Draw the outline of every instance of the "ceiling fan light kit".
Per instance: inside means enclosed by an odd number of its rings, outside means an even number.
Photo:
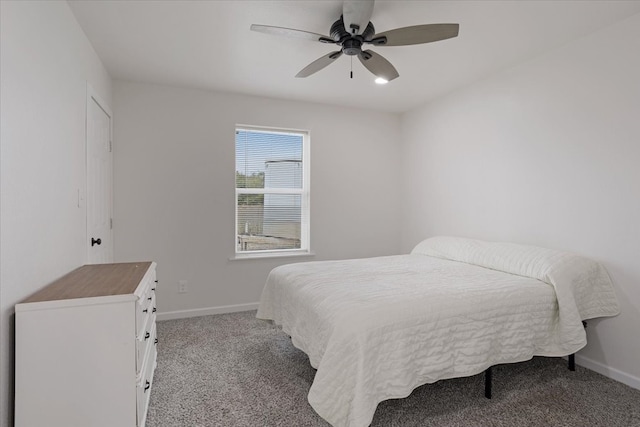
[[[371,50],[362,50],[363,45],[368,44],[375,46],[403,46],[428,43],[456,37],[459,31],[459,24],[428,24],[399,28],[376,34],[374,26],[370,20],[373,10],[374,0],[348,0],[343,3],[343,14],[330,28],[330,37],[315,33],[294,29],[264,25],[251,24],[251,30],[264,33],[304,39],[329,44],[336,44],[340,46],[340,50],[332,52],[316,60],[300,71],[296,76],[302,78],[307,77],[319,71],[332,63],[343,54],[350,56],[357,56],[360,61],[371,73],[377,77],[376,83],[384,84],[400,76],[394,66],[382,56]]]

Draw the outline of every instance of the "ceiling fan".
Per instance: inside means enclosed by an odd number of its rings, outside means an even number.
[[[264,33],[296,38],[300,38],[323,43],[340,45],[341,49],[332,52],[316,60],[301,70],[295,77],[307,77],[319,71],[335,61],[343,54],[350,56],[356,56],[369,71],[384,82],[390,81],[400,76],[392,64],[382,56],[370,50],[363,50],[363,45],[368,44],[375,46],[401,46],[428,43],[457,37],[459,29],[459,24],[426,24],[399,28],[376,34],[374,26],[370,20],[373,10],[375,0],[344,0],[342,16],[330,28],[330,36],[294,29],[264,25],[251,25],[250,30]]]

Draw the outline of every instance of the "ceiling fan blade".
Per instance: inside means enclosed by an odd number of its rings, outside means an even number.
[[[400,76],[399,75],[396,69],[390,62],[380,55],[370,50],[366,50],[361,52],[358,56],[361,62],[370,72],[376,76],[384,79],[390,81]]]
[[[342,51],[334,51],[318,59],[311,63],[299,72],[295,77],[307,77],[319,71],[334,62],[338,58],[342,55]]]
[[[345,0],[343,4],[343,18],[344,26],[347,32],[353,35],[362,33],[366,28],[372,15],[375,0]]]
[[[428,43],[452,38],[458,36],[459,28],[459,24],[427,24],[407,27],[395,29],[374,35],[369,43],[379,46],[401,46]]]
[[[325,43],[335,43],[335,40],[327,36],[315,33],[294,29],[264,25],[252,24],[250,28],[253,31],[282,36],[293,38],[299,38],[314,41],[319,41]]]

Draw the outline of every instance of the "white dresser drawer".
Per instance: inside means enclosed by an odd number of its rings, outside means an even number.
[[[155,314],[153,314],[149,321],[145,330],[136,340],[137,366],[138,377],[142,371],[146,367],[143,366],[145,358],[148,352],[148,348],[151,346],[155,346],[157,342],[157,336],[155,320],[156,318]]]
[[[148,347],[148,351],[144,360],[142,375],[137,384],[136,390],[137,396],[137,409],[138,427],[144,427],[146,419],[146,415],[149,403],[151,388],[153,381],[153,375],[157,362],[157,354],[156,345],[153,344]],[[155,336],[155,327],[154,329],[154,338]]]
[[[148,286],[146,290],[138,300],[136,304],[136,337],[140,338],[148,328],[147,324],[148,324],[152,316],[155,316],[156,309],[155,296],[155,282],[152,286]]]

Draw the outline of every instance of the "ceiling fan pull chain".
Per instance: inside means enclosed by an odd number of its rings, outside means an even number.
[[[351,56],[350,59],[351,65],[350,78],[353,79],[353,56]]]

